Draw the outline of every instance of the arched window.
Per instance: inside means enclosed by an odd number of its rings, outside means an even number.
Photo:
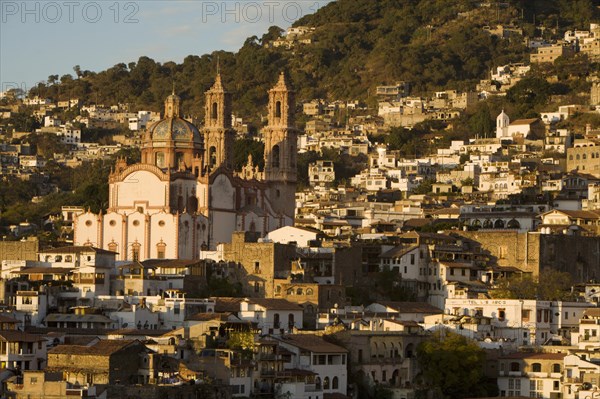
[[[520,224],[517,220],[513,219],[508,222],[507,227],[510,229],[520,229]]]
[[[330,382],[329,377],[325,377],[323,381],[323,389],[326,390],[330,389]]]
[[[140,258],[140,254],[141,244],[137,243],[133,243],[131,247],[132,249],[132,260],[137,262]]]
[[[217,102],[213,102],[211,108],[211,119],[216,120],[217,118],[218,110],[218,106]]]
[[[213,145],[209,150],[209,164],[212,168],[213,167],[216,165],[217,161],[216,153],[216,149]]]
[[[338,389],[339,387],[339,381],[337,376],[334,376],[332,380],[332,389]]]
[[[312,288],[308,288],[306,291],[306,295],[311,295],[313,294],[313,290]]]
[[[191,195],[188,199],[187,204],[187,212],[190,213],[196,213],[198,209],[198,200],[196,197],[192,196]]]
[[[157,258],[160,259],[165,259],[166,255],[166,244],[162,241],[157,244]]]
[[[556,363],[552,365],[552,372],[555,373],[561,373],[561,365],[557,363]]]
[[[573,160],[573,156],[572,154],[569,156],[569,160]]]
[[[281,109],[281,101],[277,101],[275,105],[275,117],[277,118],[281,118],[282,114]]]
[[[587,155],[585,154],[583,154],[582,157],[583,160],[586,160],[587,159]]]
[[[315,386],[317,390],[320,390],[321,388],[321,381],[320,377],[316,377],[315,380]]]
[[[494,223],[494,228],[500,229],[504,228],[505,224],[504,226],[504,221],[500,219],[498,220]]]
[[[410,343],[412,344],[407,345],[405,351],[405,357],[408,358],[412,358],[414,350],[414,344]]]
[[[303,289],[301,288],[297,288],[296,293],[298,295],[303,295]]]
[[[541,364],[539,363],[533,363],[532,366],[532,372],[541,372]]]
[[[72,256],[70,255],[66,255],[65,258],[65,262],[72,262]]]
[[[155,165],[160,168],[164,168],[165,166],[165,154],[162,152],[157,152],[155,155]]]
[[[272,149],[272,166],[278,168],[280,165],[280,149],[278,145],[274,145]]]
[[[488,229],[493,228],[493,222],[491,220],[487,219],[488,220],[485,220],[483,224],[483,228]]]

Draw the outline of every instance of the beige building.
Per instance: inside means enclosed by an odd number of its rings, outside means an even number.
[[[574,171],[576,170],[580,172],[593,175],[595,177],[600,177],[600,141],[591,139],[579,139],[581,140],[576,140],[572,148],[567,149],[567,171]]]
[[[574,53],[573,49],[570,45],[557,44],[553,45],[545,46],[537,48],[537,52],[530,55],[530,63],[539,63],[554,62],[558,58],[562,56],[566,56],[571,55]]]
[[[518,352],[506,356],[500,357],[498,362],[499,366],[498,387],[500,392],[500,396],[519,397],[560,398],[562,392],[563,360],[567,354],[563,353],[530,353]]]

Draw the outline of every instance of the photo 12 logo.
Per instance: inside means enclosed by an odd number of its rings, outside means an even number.
[[[0,10],[2,23],[16,22],[25,23],[57,23],[62,22],[75,23],[80,22],[97,23],[103,20],[109,20],[115,23],[138,23],[139,6],[138,2],[128,1],[65,1],[61,2],[49,1],[8,1],[0,0]]]
[[[239,23],[257,23],[266,19],[271,23],[273,23],[281,19],[290,24],[302,17],[303,15],[316,12],[327,0],[316,1],[263,1],[259,2],[255,1],[202,1],[202,22],[206,23],[212,20],[217,19],[224,23],[230,22]]]
[[[0,82],[0,99],[7,98],[22,98],[27,93],[28,89],[25,82]]]

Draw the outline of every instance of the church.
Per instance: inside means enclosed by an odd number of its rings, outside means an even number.
[[[265,146],[264,157],[265,165],[262,171],[253,165],[251,157],[241,171],[235,171],[233,164],[233,146],[236,132],[232,129],[232,113],[231,94],[226,91],[218,73],[214,84],[205,94],[205,124],[201,129],[181,117],[180,105],[181,99],[173,93],[165,101],[164,118],[148,127],[144,134],[140,163],[128,166],[124,159],[119,159],[109,177],[109,201],[107,211],[97,214],[87,211],[74,219],[74,245],[89,245],[119,253],[116,260],[175,259],[197,259],[201,250],[215,249],[216,244],[230,242],[233,231],[252,231],[264,236],[270,231],[293,224],[295,208],[297,133],[294,127],[294,94],[282,72],[276,85],[269,91],[268,122],[262,133]]]

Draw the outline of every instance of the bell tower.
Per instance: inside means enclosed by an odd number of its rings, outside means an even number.
[[[264,157],[265,161],[264,178],[268,182],[271,202],[275,210],[283,214],[293,220],[295,208],[295,194],[297,178],[296,164],[297,152],[297,132],[294,126],[294,93],[287,82],[286,75],[282,72],[277,83],[269,92],[268,117],[268,124],[263,133],[265,145]]]
[[[235,138],[235,133],[232,128],[232,118],[231,95],[224,88],[222,84],[220,73],[218,71],[214,85],[206,92],[204,140],[205,152],[204,159],[209,171],[214,170],[222,166],[231,169],[233,168],[233,145]]]

